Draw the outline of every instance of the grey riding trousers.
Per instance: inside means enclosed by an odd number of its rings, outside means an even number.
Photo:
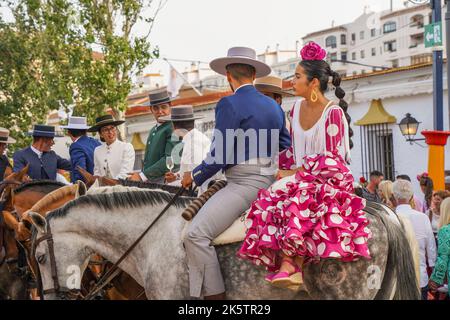
[[[256,198],[259,190],[268,188],[275,180],[274,173],[267,169],[271,165],[242,164],[229,168],[225,173],[228,184],[209,199],[199,211],[188,228],[184,241],[189,271],[190,293],[192,297],[208,296],[223,293],[225,289],[224,283],[215,249],[210,242],[228,228],[238,217],[248,209]]]

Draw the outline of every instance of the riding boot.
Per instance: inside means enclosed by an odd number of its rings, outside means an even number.
[[[226,293],[224,292],[216,295],[204,296],[204,300],[226,300]]]

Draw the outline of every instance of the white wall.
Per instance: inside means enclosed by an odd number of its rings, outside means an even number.
[[[368,112],[372,99],[378,99],[381,95],[383,106],[388,113],[396,117],[398,123],[409,113],[420,122],[419,131],[426,130],[433,130],[433,107],[432,68],[428,67],[376,76],[370,76],[355,80],[344,81],[342,85],[347,94],[346,99],[349,104],[348,112],[352,119],[352,127],[354,132],[351,169],[356,180],[362,175],[362,165],[360,127],[354,124],[359,120]],[[417,174],[428,171],[428,147],[424,141],[417,142],[424,147],[415,144],[411,145],[402,135],[397,124],[388,125],[393,134],[395,173],[409,175],[413,181],[415,192],[420,195],[420,188],[416,180]],[[448,94],[446,88],[446,75],[444,71],[444,130],[450,130],[449,121],[449,113]],[[450,171],[450,138],[445,150],[445,169]],[[298,98],[294,97],[283,100],[283,109],[288,112]],[[335,101],[334,91],[326,95]],[[420,133],[415,138],[424,138]],[[405,92],[405,87],[410,90]]]
[[[396,175],[401,174],[406,174],[410,176],[413,181],[414,188],[416,193],[420,195],[420,188],[415,177],[420,173],[428,171],[428,148],[424,141],[417,142],[424,147],[414,144],[412,145],[404,139],[397,124],[392,124],[388,126],[393,131],[394,155],[394,159]],[[431,94],[422,94],[416,96],[402,97],[385,99],[382,101],[386,111],[397,118],[397,123],[405,117],[406,113],[411,113],[414,118],[421,122],[419,129],[421,131],[426,129],[433,130],[433,103]],[[362,168],[360,127],[354,125],[354,122],[362,118],[366,113],[370,106],[370,102],[352,103],[349,109],[349,113],[352,118],[352,125],[354,132],[353,142],[354,146],[352,154],[352,160],[351,169],[356,179],[361,176]],[[445,156],[445,169],[450,171],[450,146],[447,146]],[[444,107],[444,128],[449,129],[448,112],[448,107]],[[415,138],[424,138],[419,133]]]

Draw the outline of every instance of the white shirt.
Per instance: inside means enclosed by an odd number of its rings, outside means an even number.
[[[194,168],[201,164],[206,157],[210,149],[211,141],[207,136],[197,129],[195,128],[190,131],[184,136],[182,141],[183,149],[180,161],[179,179],[183,179],[182,178],[185,172],[192,172]],[[199,193],[204,193],[207,189],[208,183],[214,178],[218,176],[214,176],[203,183],[202,186],[199,186]],[[177,180],[169,184],[179,186],[181,181]]]
[[[135,152],[133,146],[129,143],[128,143],[117,140],[109,146],[105,143],[95,149],[94,154],[94,175],[101,176],[106,176],[115,179],[126,179],[133,170],[135,159]]]
[[[30,146],[33,152],[37,154],[39,159],[41,159],[41,158],[43,154],[43,152],[37,149],[32,146]]]
[[[432,217],[431,222],[432,230],[434,234],[437,234],[439,230],[439,224],[440,216],[435,214],[433,212],[431,213]]]
[[[245,84],[244,84],[238,87],[234,92],[235,93],[240,89],[246,86],[253,86],[253,84],[249,83]]]
[[[434,267],[436,259],[436,245],[430,222],[428,216],[416,210],[412,209],[410,205],[404,204],[396,207],[396,213],[401,216],[408,218],[411,222],[414,229],[419,248],[420,260],[420,287],[423,288],[427,286],[428,282],[428,276],[426,266],[426,256],[428,259],[428,264],[430,267]]]
[[[300,124],[300,113],[302,100],[298,100],[294,106],[294,110],[292,120],[293,140],[292,144],[294,149],[294,157],[297,167],[301,167],[303,165],[304,157],[316,154],[325,154],[327,150],[326,140],[328,135],[326,125],[330,111],[334,109],[341,109],[331,100],[324,109],[320,118],[311,128],[305,131]],[[344,138],[338,150],[341,156],[348,161],[350,160],[350,150],[348,136],[348,124],[344,114],[342,114],[342,121],[343,128],[337,128],[336,134],[343,134]],[[338,131],[342,129],[344,130],[344,133]]]

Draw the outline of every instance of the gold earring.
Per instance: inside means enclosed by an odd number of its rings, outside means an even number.
[[[310,100],[313,102],[317,102],[318,100],[318,96],[315,90],[313,90],[311,94]]]

